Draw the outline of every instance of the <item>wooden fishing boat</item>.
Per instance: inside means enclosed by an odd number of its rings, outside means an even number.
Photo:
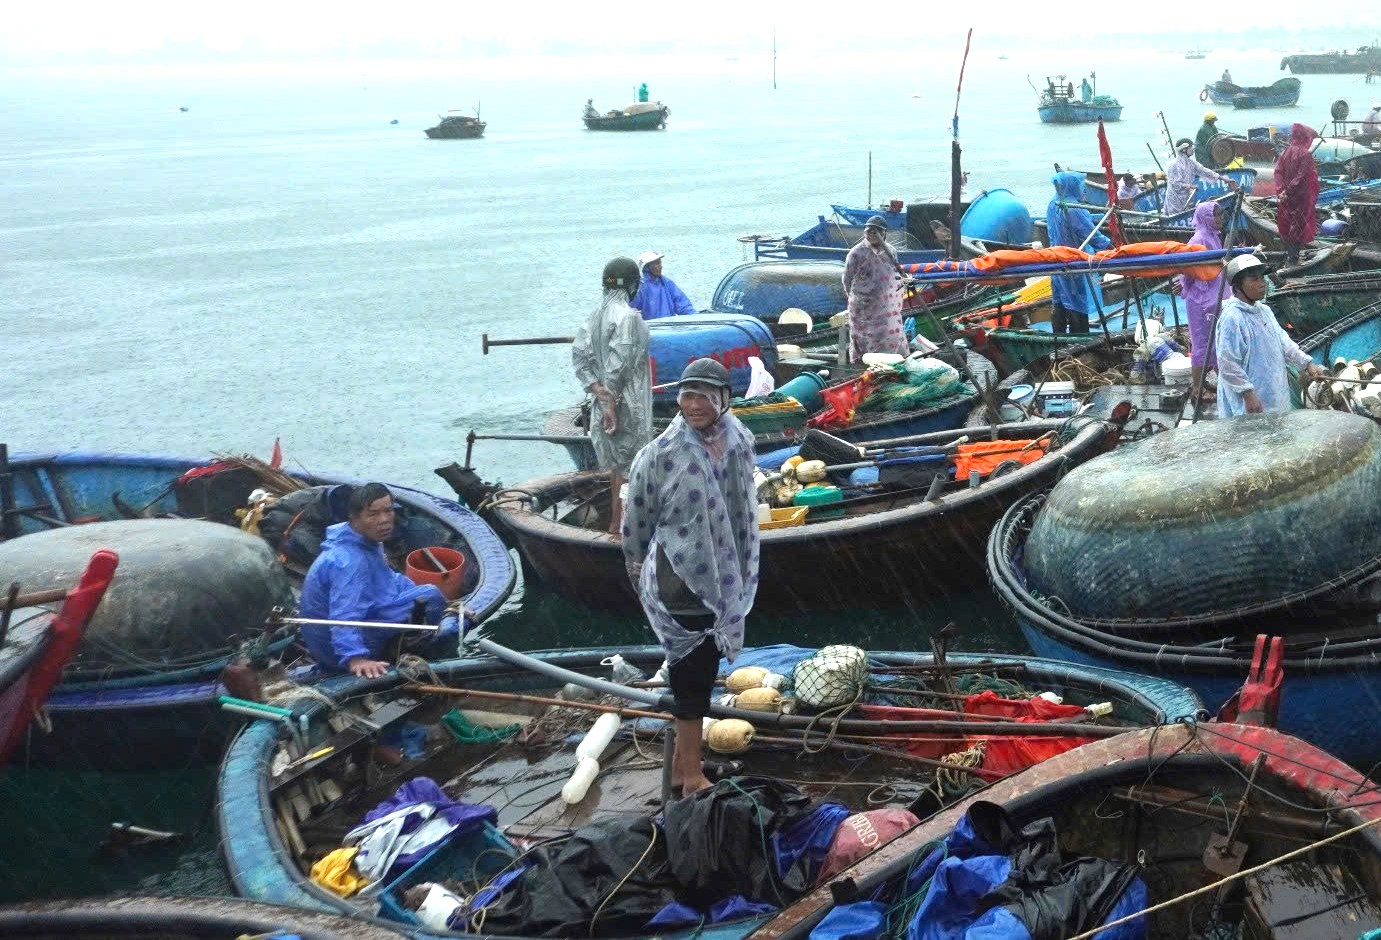
[[[796,237],[764,236],[745,236],[754,246],[755,260],[822,260],[844,262],[850,249],[863,239],[864,226],[836,219],[827,219],[822,214],[814,225]],[[944,259],[947,252],[936,243],[934,233],[909,225],[905,228],[888,230],[887,241],[897,249],[899,264],[928,263]],[[988,249],[985,243],[976,239],[960,238],[960,255],[964,258],[974,258],[985,254]]]
[[[377,915],[401,924],[411,936],[450,936],[451,931],[421,924],[404,902],[405,890],[422,883],[459,879],[477,888],[510,866],[518,847],[572,835],[589,839],[590,827],[634,824],[666,807],[659,753],[664,721],[638,716],[663,710],[662,688],[643,689],[641,710],[625,717],[610,745],[596,753],[600,773],[586,794],[567,805],[560,794],[578,763],[573,740],[591,727],[595,716],[578,700],[548,704],[565,676],[598,676],[631,666],[650,674],[663,661],[662,647],[548,651],[524,657],[549,675],[486,656],[434,663],[423,687],[393,676],[375,680],[339,677],[319,687],[332,698],[299,699],[293,706],[301,741],[293,741],[282,722],[251,721],[232,743],[219,770],[217,812],[222,848],[235,892],[252,899],[361,917]],[[972,747],[978,734],[990,742],[1011,739],[1009,724],[956,724],[955,698],[944,691],[934,707],[883,712],[889,720],[856,719],[857,709],[837,723],[833,745],[819,747],[820,734],[804,754],[799,733],[810,717],[716,707],[716,714],[747,718],[760,730],[729,772],[742,787],[765,776],[794,779],[810,797],[838,800],[849,811],[910,804],[915,799],[947,801],[970,785],[952,768],[937,778],[934,766],[900,747],[932,747],[935,754]],[[1016,656],[948,653],[940,673],[929,655],[877,652],[867,656],[870,689],[894,689],[900,684],[957,690],[992,689],[1017,700],[1044,690],[1076,708],[1109,701],[1113,714],[1096,722],[1042,728],[1061,731],[1061,745],[1192,717],[1201,706],[1193,695],[1162,680]],[[445,844],[400,873],[393,871],[359,894],[343,897],[307,877],[315,861],[334,849],[372,806],[421,776],[437,782],[446,798],[496,809],[486,825]],[[394,728],[427,729],[414,756],[398,767],[366,772],[371,747]],[[789,647],[745,648],[731,668],[753,664],[785,676],[813,650]],[[762,921],[759,915],[705,927],[697,936],[741,937]],[[588,867],[581,872],[598,899],[624,872]],[[627,931],[605,926],[598,935],[643,934],[690,936],[679,927],[643,928],[635,921]],[[482,932],[531,937],[528,923],[488,923]],[[931,705],[925,698],[866,691],[869,701]],[[993,776],[987,756],[972,768],[978,776]],[[926,726],[929,739],[907,739]],[[876,782],[889,782],[893,788],[876,792]],[[873,781],[854,787],[849,778]],[[871,790],[885,802],[870,803]],[[607,907],[598,916],[610,925]]]
[[[1127,278],[1118,278],[1103,283],[1104,317],[1101,326],[1091,318],[1089,335],[1055,335],[1050,327],[1053,301],[1048,293],[1040,299],[1008,306],[1001,305],[956,316],[955,323],[996,366],[1000,375],[1007,376],[1057,349],[1081,347],[1093,338],[1108,334],[1114,345],[1124,345],[1142,317],[1160,313],[1167,326],[1185,321],[1181,304],[1170,281],[1160,283],[1138,293],[1139,281]]]
[[[782,612],[926,602],[936,590],[947,591],[982,579],[982,544],[995,519],[1018,497],[1050,485],[1070,468],[1098,454],[1116,438],[1116,428],[1102,421],[1066,426],[1061,422],[1033,423],[931,433],[903,439],[906,446],[949,446],[961,437],[1028,441],[1050,432],[1074,435],[1044,457],[970,488],[968,481],[951,481],[931,500],[925,487],[843,503],[841,518],[807,519],[804,525],[761,532],[760,579],[754,611]],[[591,470],[540,478],[500,492],[491,499],[491,517],[516,545],[532,578],[561,595],[593,607],[635,611],[639,609],[625,569],[620,539],[607,533],[608,474]]]
[[[1201,95],[1201,101],[1205,96],[1217,105],[1230,105],[1237,109],[1243,109],[1293,106],[1298,102],[1301,86],[1300,80],[1288,77],[1280,79],[1268,86],[1239,86],[1231,82],[1220,81],[1205,85],[1205,95]]]
[[[295,642],[294,631],[265,625],[262,635],[244,637],[245,645],[209,650],[191,662],[164,663],[128,656],[106,644],[79,653],[49,697],[48,710],[54,733],[30,736],[26,760],[39,765],[64,766],[114,763],[104,769],[131,769],[219,757],[226,726],[216,706],[217,697],[227,692],[218,679],[226,665],[248,652],[257,657],[283,657]],[[263,484],[254,473],[228,469],[206,487],[184,488],[174,484],[191,469],[211,465],[213,459],[80,451],[23,453],[9,458],[13,503],[6,517],[16,524],[21,539],[54,527],[124,518],[128,515],[172,515],[235,522],[229,510],[247,505],[250,491]],[[437,545],[460,551],[468,571],[464,601],[480,621],[496,611],[514,587],[517,571],[505,545],[478,515],[455,502],[406,487],[389,486],[397,505],[400,551]],[[296,475],[303,484],[320,485],[362,482],[334,475]],[[304,570],[289,565],[289,578],[300,578]]]
[[[31,720],[44,706],[51,690],[78,646],[92,615],[113,578],[118,560],[113,552],[99,551],[94,555],[78,583],[69,591],[62,589],[22,595],[14,588],[0,599],[0,769],[23,739]],[[39,604],[58,605],[55,613]]]
[[[398,940],[408,934],[377,919],[346,916],[298,907],[293,908],[234,898],[206,897],[157,897],[143,896],[32,902],[0,908],[0,934],[18,940],[107,940],[114,937],[142,940],[220,940],[239,937],[254,937],[263,940]]]
[[[1253,198],[1244,200],[1242,210],[1246,218],[1248,234],[1251,240],[1269,249],[1284,250],[1275,216],[1276,207],[1274,199]],[[1354,245],[1348,264],[1351,271],[1368,271],[1381,268],[1381,242],[1349,239]],[[1320,237],[1309,243],[1308,247],[1318,250],[1337,242]],[[1322,198],[1325,191],[1321,191]]]
[[[1027,585],[1021,554],[1033,520],[1044,501],[1038,494],[1013,505],[993,529],[987,548],[988,575],[997,597],[1012,611],[1026,640],[1039,655],[1110,668],[1134,669],[1167,677],[1195,689],[1211,711],[1220,708],[1238,688],[1252,661],[1252,645],[1243,637],[1257,630],[1286,629],[1319,599],[1315,594],[1295,594],[1228,614],[1178,618],[1174,621],[1144,621],[1145,631],[1074,617],[1056,602],[1037,596]],[[1327,636],[1306,628],[1292,631],[1282,663],[1291,680],[1280,713],[1279,728],[1323,747],[1352,764],[1366,767],[1381,754],[1374,731],[1380,713],[1370,692],[1371,683],[1381,672],[1381,638],[1374,626],[1348,624],[1342,617]]]
[[[1076,96],[1073,85],[1065,82],[1065,76],[1059,75],[1059,82],[1047,81],[1047,87],[1039,92],[1037,110],[1041,123],[1068,124],[1094,123],[1098,121],[1113,122],[1120,120],[1122,107],[1116,98],[1104,95],[1091,94],[1084,100]]]
[[[487,123],[482,121],[477,117],[472,117],[452,111],[440,117],[439,124],[424,131],[429,139],[477,139],[483,136]]]
[[[594,131],[641,131],[664,130],[670,113],[670,108],[659,102],[648,102],[644,101],[630,105],[624,109],[610,111],[603,114],[585,114],[582,118],[587,129]]]
[[[1374,824],[1381,820],[1375,784],[1330,754],[1288,734],[1256,725],[1208,722],[1132,732],[1069,751],[976,792],[878,848],[761,926],[752,937],[780,939],[836,935],[821,920],[853,901],[880,895],[882,912],[905,928],[933,887],[915,891],[934,866],[925,860],[961,825],[996,819],[999,806],[1013,830],[1050,817],[1064,857],[1096,857],[1126,864],[1139,875],[1144,901],[1128,899],[1127,914],[1180,898],[1191,902],[1159,908],[1125,937],[1249,936],[1255,938],[1354,938],[1381,922],[1381,880],[1377,876],[1381,845]],[[1239,872],[1244,876],[1229,892],[1193,897],[1190,893]],[[1270,863],[1300,848],[1362,826],[1368,827],[1275,866]],[[1090,912],[1089,931],[1114,919],[1105,906]],[[1074,931],[1046,922],[1052,936],[1072,936]],[[985,889],[971,884],[976,899]],[[1286,702],[1294,691],[1287,682]]]
[[[1381,298],[1381,271],[1365,271],[1337,273],[1287,279],[1265,299],[1278,320],[1297,340],[1325,329],[1364,307],[1372,305]]]
[[[1359,74],[1381,72],[1381,46],[1373,44],[1360,46],[1355,51],[1312,54],[1295,54],[1284,57],[1279,67],[1283,70],[1287,68],[1294,74]]]
[[[1221,182],[1195,179],[1196,194],[1188,209],[1173,215],[1161,215],[1166,185],[1163,180],[1146,189],[1133,201],[1132,210],[1123,212],[1119,218],[1124,236],[1130,242],[1164,241],[1169,240],[1187,242],[1194,232],[1193,213],[1198,203],[1212,199],[1220,199],[1229,194],[1229,188]],[[1102,171],[1086,172],[1084,198],[1089,206],[1107,207],[1108,203],[1106,182]],[[1245,168],[1221,171],[1245,192],[1251,192],[1258,174],[1255,169]],[[1043,245],[1049,245],[1048,226],[1043,216],[1033,219],[1033,235]],[[1247,224],[1246,215],[1238,213],[1237,226],[1244,229]]]

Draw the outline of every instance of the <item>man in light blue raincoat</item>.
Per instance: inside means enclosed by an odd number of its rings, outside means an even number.
[[[1061,245],[1091,251],[1103,250],[1112,246],[1111,240],[1101,233],[1094,234],[1094,220],[1088,211],[1072,205],[1083,201],[1084,177],[1081,173],[1065,171],[1056,174],[1052,179],[1056,195],[1049,203],[1047,211],[1048,240],[1051,246]],[[1096,275],[1052,275],[1052,327],[1055,334],[1089,334],[1090,318],[1099,319],[1102,306],[1102,293]]]
[[[732,661],[743,647],[746,618],[754,602],[758,581],[759,542],[753,436],[729,410],[730,380],[726,367],[710,358],[694,359],[683,372],[677,401],[680,411],[666,431],[639,452],[630,471],[622,531],[625,562],[647,618],[667,654],[676,733],[671,782],[687,795],[709,786],[701,761],[701,733],[721,655]]]
[[[1244,414],[1291,410],[1291,403],[1286,364],[1296,365],[1310,377],[1322,374],[1322,370],[1295,343],[1278,323],[1269,307],[1260,301],[1266,296],[1265,265],[1258,257],[1247,254],[1233,259],[1225,270],[1234,294],[1224,304],[1216,328],[1217,357],[1219,373],[1217,397],[1219,416],[1225,418]]]

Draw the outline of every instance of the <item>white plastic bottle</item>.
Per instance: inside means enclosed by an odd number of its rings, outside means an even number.
[[[563,787],[561,794],[563,801],[570,806],[580,803],[585,797],[600,769],[599,762],[593,758],[581,757],[571,777]]]
[[[611,712],[602,714],[586,734],[577,747],[576,752],[578,758],[590,758],[598,760],[621,726],[621,718],[616,714]]]

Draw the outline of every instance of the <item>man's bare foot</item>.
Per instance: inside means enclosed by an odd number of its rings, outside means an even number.
[[[701,776],[682,784],[681,789],[683,797],[689,797],[702,790],[712,787],[713,785],[707,778]]]

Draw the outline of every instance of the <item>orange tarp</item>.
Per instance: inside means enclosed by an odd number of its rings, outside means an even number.
[[[1032,444],[1033,440],[1010,440],[984,441],[960,445],[954,459],[956,480],[967,479],[972,471],[977,470],[981,476],[987,476],[1001,463],[1008,460],[1014,460],[1022,464],[1034,462],[1044,456],[1050,439],[1043,439],[1027,450],[1023,449]]]
[[[1063,246],[1023,250],[1002,250],[991,252],[968,262],[945,261],[903,266],[904,270],[914,273],[939,273],[967,271],[998,273],[1014,267],[1038,264],[1088,262],[1095,271],[1099,263],[1118,259],[1206,251],[1205,247],[1172,241],[1134,243],[1090,254],[1075,248]],[[1212,280],[1221,274],[1222,266],[1215,261],[1190,267],[1137,270],[1134,275],[1140,277],[1182,274],[1201,280]]]

